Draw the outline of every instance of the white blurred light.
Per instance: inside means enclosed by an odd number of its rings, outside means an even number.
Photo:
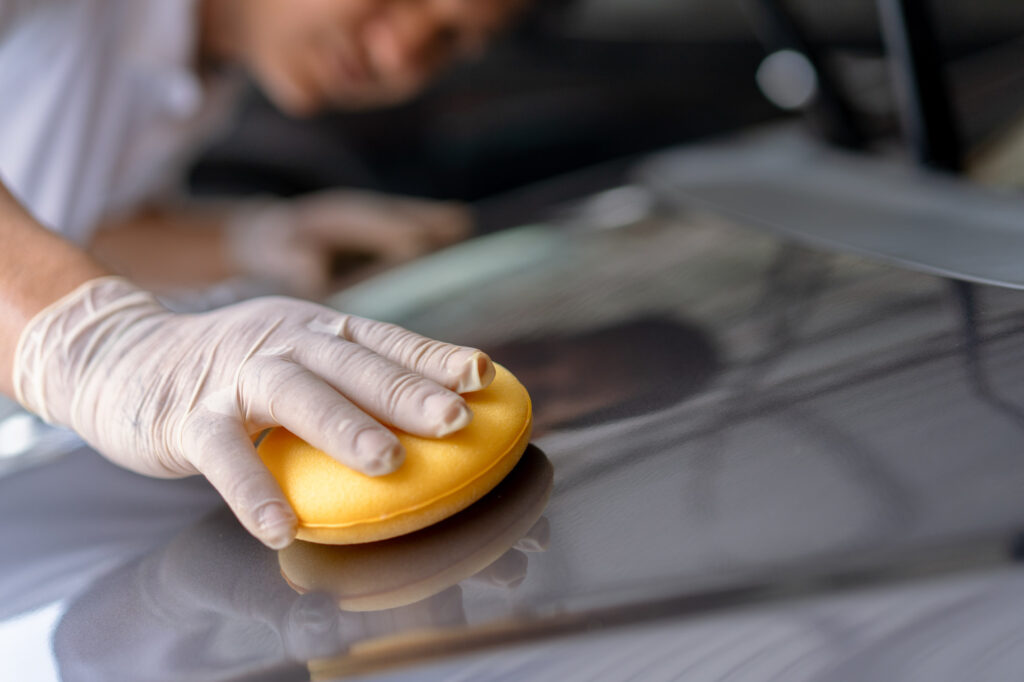
[[[0,661],[4,662],[0,668],[3,680],[30,680],[34,682],[57,682],[61,679],[51,644],[53,632],[65,609],[63,602],[57,602],[35,611],[17,616],[5,621],[0,621]]]
[[[34,417],[28,414],[15,414],[0,422],[0,458],[13,457],[28,451],[38,439],[37,427]]]
[[[650,190],[638,185],[626,185],[601,192],[583,201],[576,207],[575,216],[578,222],[590,229],[612,229],[632,224],[651,216],[655,209],[655,199]]]
[[[805,106],[813,99],[818,87],[817,75],[813,66],[807,58],[799,52],[787,49],[775,52],[766,57],[759,66],[755,76],[758,86],[767,99],[780,108],[788,110],[799,109]]]

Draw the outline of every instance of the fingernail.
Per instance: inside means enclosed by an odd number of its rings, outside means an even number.
[[[512,549],[486,569],[489,580],[495,586],[510,588],[518,587],[525,579],[528,568],[528,560],[526,556]]]
[[[295,537],[297,521],[293,513],[280,503],[269,503],[261,509],[258,516],[258,522],[263,542],[272,549],[279,550],[288,546]]]
[[[452,358],[451,362],[458,376],[456,390],[461,393],[479,390],[489,385],[495,376],[495,370],[492,362],[488,356],[481,351],[470,349],[458,353]]]
[[[374,476],[384,475],[394,471],[404,462],[404,451],[393,435],[376,430],[368,430],[361,432],[356,441],[356,449],[361,465],[360,470],[367,475]]]
[[[546,551],[550,544],[550,525],[546,517],[541,517],[522,539],[520,539],[514,546],[521,551],[530,552],[539,552]]]
[[[547,545],[535,538],[527,537],[521,539],[514,544],[514,548],[515,548],[521,551],[534,553],[537,552],[542,552],[547,549]]]
[[[439,428],[435,431],[439,437],[448,435],[465,427],[471,422],[473,415],[464,402],[449,395],[437,394],[428,397],[424,402],[424,415]]]

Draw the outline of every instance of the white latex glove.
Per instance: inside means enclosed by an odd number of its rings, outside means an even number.
[[[472,229],[472,219],[465,205],[454,202],[439,202],[351,190],[332,190],[293,200],[250,205],[239,210],[229,220],[227,246],[228,256],[243,273],[279,282],[291,293],[311,297],[327,293],[330,287],[332,255],[341,252],[368,254],[378,266],[390,266],[410,260],[467,237]]]
[[[296,519],[277,483],[261,463],[251,442],[251,435],[279,423],[344,464],[370,475],[388,474],[400,465],[405,455],[396,437],[382,422],[419,435],[440,437],[466,426],[473,416],[459,394],[489,385],[495,371],[488,357],[479,351],[427,339],[396,326],[342,314],[313,303],[284,298],[256,299],[199,315],[170,314],[153,296],[120,277],[105,277],[88,282],[35,316],[23,331],[16,351],[14,378],[17,397],[23,405],[53,423],[72,428],[109,459],[133,471],[160,478],[204,474],[251,533],[272,548],[284,547],[294,538]]]

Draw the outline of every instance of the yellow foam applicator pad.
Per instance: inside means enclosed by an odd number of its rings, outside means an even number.
[[[395,473],[373,478],[350,469],[282,428],[271,431],[257,448],[261,458],[281,486],[298,517],[298,539],[325,544],[352,544],[377,541],[416,531],[459,512],[489,492],[512,470],[528,444],[532,422],[531,403],[525,388],[504,367],[496,366],[496,376],[489,387],[464,396],[475,416],[469,426],[443,439],[423,438],[395,430],[406,452],[405,462]]]

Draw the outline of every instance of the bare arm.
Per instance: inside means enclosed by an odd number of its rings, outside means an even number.
[[[279,283],[286,292],[311,297],[324,295],[341,282],[334,278],[344,274],[350,281],[381,268],[406,261],[469,236],[472,228],[472,216],[463,205],[350,190],[332,190],[292,200],[260,200],[211,202],[149,208],[102,224],[88,249],[104,265],[149,289],[161,292],[208,285],[236,276],[250,276]],[[353,262],[348,272],[338,272],[337,267],[346,257]]]
[[[44,228],[18,203],[0,182],[0,241],[5,247],[0,250],[0,392],[13,397],[12,375],[14,354],[19,337],[29,320],[48,305],[64,296],[86,281],[110,273],[85,252]]]
[[[89,252],[110,269],[131,279],[147,289],[163,292],[177,288],[209,285],[244,273],[230,256],[224,229],[227,218],[226,208],[196,208],[173,210],[158,208],[149,208],[105,222],[89,244]]]

